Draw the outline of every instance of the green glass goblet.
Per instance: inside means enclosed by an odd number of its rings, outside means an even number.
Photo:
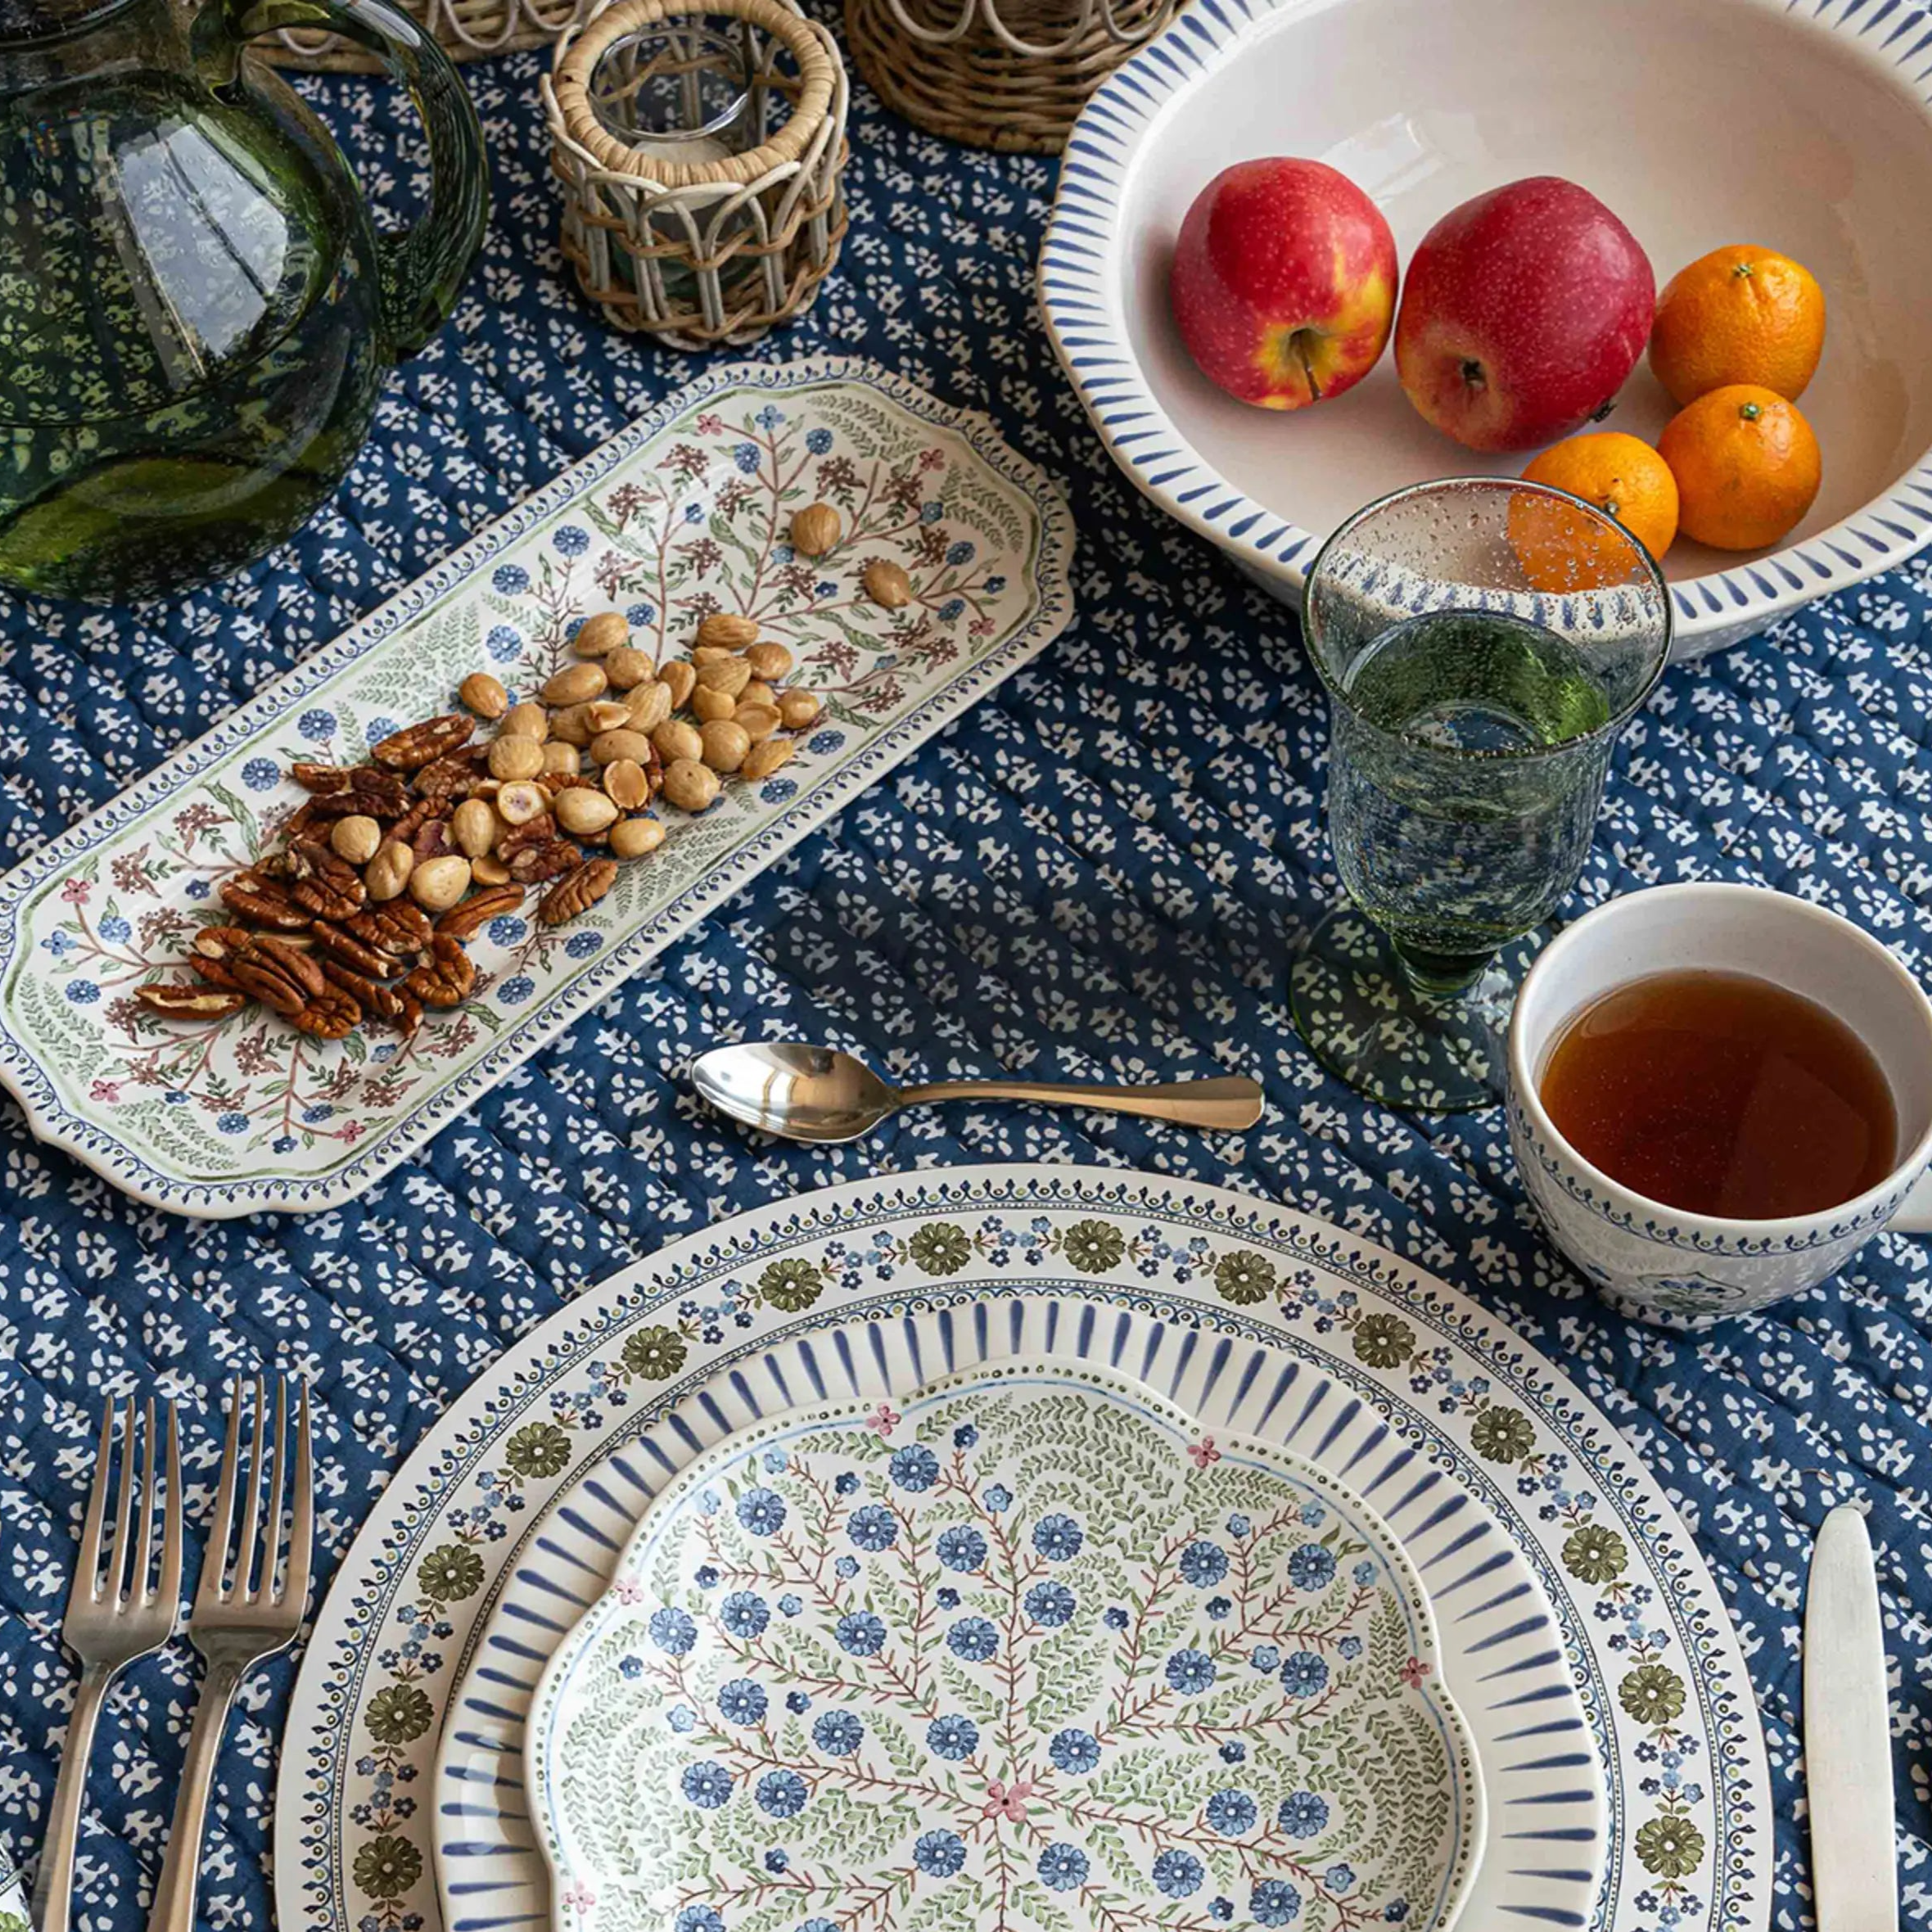
[[[1518,975],[1497,955],[1543,923],[1576,885],[1591,843],[1614,743],[1668,663],[1672,628],[1670,600],[1655,561],[1623,527],[1582,500],[1537,484],[1483,477],[1436,481],[1398,491],[1360,510],[1329,538],[1309,574],[1302,605],[1305,645],[1330,698],[1329,842],[1347,900],[1313,932],[1290,971],[1293,1007],[1302,1037],[1319,1059],[1351,1085],[1394,1107],[1424,1112],[1470,1110],[1496,1099],[1497,1040]]]

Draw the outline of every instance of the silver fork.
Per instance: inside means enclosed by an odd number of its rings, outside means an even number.
[[[268,1392],[260,1376],[255,1382],[255,1417],[241,1529],[229,1569],[230,1540],[241,1475],[240,1434],[245,1390],[239,1377],[232,1386],[216,1508],[189,1626],[189,1637],[207,1661],[205,1679],[185,1757],[173,1828],[149,1921],[149,1932],[193,1932],[196,1888],[207,1804],[229,1709],[244,1673],[292,1641],[302,1621],[309,1587],[312,1538],[312,1459],[308,1389],[300,1384],[286,1555],[282,1537],[288,1391],[286,1379],[277,1379],[273,1451],[262,1510]]]
[[[159,1579],[151,1578],[158,1445],[156,1405],[151,1398],[145,1405],[145,1460],[138,1453],[135,1401],[127,1398],[120,1459],[120,1478],[111,1546],[103,1565],[103,1533],[113,1482],[116,1403],[111,1397],[105,1403],[97,1463],[61,1634],[83,1665],[35,1887],[33,1916],[42,1932],[67,1932],[79,1823],[94,1731],[106,1693],[122,1668],[161,1648],[173,1636],[178,1618],[182,1535],[178,1451],[174,1406],[166,1406],[166,1469]]]

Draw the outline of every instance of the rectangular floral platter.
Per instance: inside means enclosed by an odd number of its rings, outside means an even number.
[[[372,1184],[643,964],[1050,642],[1069,621],[1072,525],[1059,488],[1002,441],[992,426],[869,363],[831,359],[720,368],[657,407],[150,776],[0,879],[0,1080],[21,1102],[33,1128],[138,1198],[201,1217],[335,1207]],[[485,667],[522,695],[567,661],[577,621],[607,608],[625,613],[635,642],[664,660],[683,654],[700,618],[715,609],[749,612],[797,659],[792,684],[819,692],[825,708],[787,766],[762,783],[734,781],[702,817],[658,806],[670,831],[657,854],[625,864],[604,901],[558,929],[518,914],[497,919],[472,942],[478,990],[461,1009],[429,1015],[410,1039],[363,1032],[323,1044],[255,1007],[213,1027],[160,1018],[133,995],[146,980],[174,977],[197,926],[219,919],[219,881],[268,846],[302,796],[285,775],[296,759],[350,761],[396,726],[449,706],[463,675]],[[797,557],[786,540],[791,515],[814,500],[839,510],[846,536],[828,558]],[[860,576],[878,557],[906,568],[913,599],[890,611],[864,597]]]

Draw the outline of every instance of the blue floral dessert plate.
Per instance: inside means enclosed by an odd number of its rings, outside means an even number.
[[[1354,1932],[1372,1925],[1447,1932],[1466,1894],[1484,1844],[1484,1793],[1469,1727],[1441,1680],[1438,1641],[1424,1587],[1393,1533],[1340,1481],[1278,1446],[1210,1433],[1186,1412],[1138,1384],[1086,1363],[1031,1359],[982,1365],[906,1397],[798,1410],[728,1438],[670,1483],[645,1513],[607,1590],[557,1649],[538,1688],[526,1731],[527,1782],[558,1923],[570,1932],[956,1932],[1260,1926]]]

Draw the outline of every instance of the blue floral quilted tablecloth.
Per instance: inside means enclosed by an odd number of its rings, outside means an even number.
[[[205,1519],[223,1379],[262,1364],[308,1371],[320,1397],[322,1584],[395,1465],[483,1364],[587,1284],[721,1213],[868,1171],[968,1159],[1095,1160],[1184,1174],[1290,1201],[1401,1251],[1512,1321],[1591,1393],[1659,1474],[1712,1564],[1744,1639],[1769,1738],[1777,1816],[1774,1924],[1809,1923],[1799,1739],[1799,1614],[1812,1535],[1833,1503],[1869,1501],[1894,1667],[1900,1854],[1908,1921],[1932,1921],[1926,1808],[1932,1800],[1932,1275],[1922,1242],[1885,1237],[1838,1282],[1699,1340],[1632,1326],[1605,1312],[1536,1235],[1496,1118],[1419,1122],[1366,1104],[1321,1073],[1288,1023],[1289,953],[1336,891],[1320,817],[1325,722],[1290,615],[1135,497],[1099,449],[1051,359],[1031,291],[1054,163],[960,151],[892,121],[859,88],[854,106],[851,234],[810,318],[756,353],[860,352],[992,417],[1012,443],[1067,482],[1080,529],[1077,623],[1044,657],[917,755],[351,1208],[312,1217],[189,1225],[134,1205],[31,1137],[11,1101],[0,1125],[0,1862],[37,1852],[74,1681],[56,1639],[102,1393],[152,1384],[183,1401],[194,1512]],[[369,446],[327,512],[243,578],[179,601],[106,613],[0,603],[0,864],[15,863],[697,371],[698,364],[608,331],[562,277],[533,55],[467,70],[494,148],[495,221],[457,318],[392,381]],[[1670,675],[1620,752],[1591,864],[1574,905],[1673,878],[1744,878],[1816,898],[1866,925],[1922,971],[1932,940],[1930,572],[1917,566],[1802,614],[1747,648]],[[1268,1087],[1266,1122],[1239,1141],[1018,1109],[915,1113],[861,1146],[810,1151],[754,1144],[702,1115],[676,1074],[693,1051],[747,1032],[836,1040],[898,1073],[1130,1078],[1244,1070]],[[78,1894],[89,1927],[138,1928],[159,1866],[196,1673],[183,1645],[135,1671],[111,1700],[95,1763]],[[201,1907],[210,1925],[266,1924],[265,1829],[289,1661],[251,1681],[223,1761]],[[418,191],[410,115],[383,87],[306,82],[377,198]]]

